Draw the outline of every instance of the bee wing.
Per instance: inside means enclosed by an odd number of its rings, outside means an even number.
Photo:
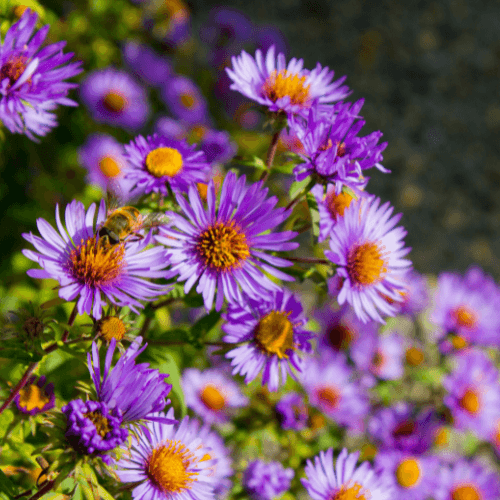
[[[107,196],[107,203],[108,215],[121,206],[125,205],[123,191],[118,182],[110,180],[108,183]]]
[[[167,223],[169,219],[165,215],[160,213],[154,212],[155,213],[150,213],[144,216],[142,226],[143,228],[147,228],[158,227]]]

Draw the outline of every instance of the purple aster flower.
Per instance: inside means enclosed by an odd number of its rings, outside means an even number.
[[[333,83],[334,72],[322,67],[319,63],[312,71],[303,69],[303,59],[292,58],[287,66],[284,54],[280,54],[275,58],[275,47],[271,46],[264,57],[261,51],[257,50],[254,58],[244,51],[238,57],[232,57],[232,69],[227,68],[226,71],[233,82],[230,88],[268,108],[272,112],[282,112],[290,114],[307,112],[315,100],[322,104],[338,101],[349,95],[348,87],[340,85],[346,80],[345,76]]]
[[[117,464],[118,468],[116,473],[122,482],[139,483],[132,491],[133,500],[208,500],[214,498],[213,490],[217,485],[217,475],[213,473],[217,463],[217,457],[213,455],[213,450],[205,445],[200,435],[198,423],[192,421],[186,416],[178,425],[171,425],[155,421],[147,423],[140,434],[133,435],[131,446],[122,448],[122,457]],[[166,415],[159,413],[153,414],[160,419],[174,419],[173,408]]]
[[[269,232],[287,218],[290,213],[283,208],[274,208],[278,200],[274,196],[266,199],[268,190],[261,181],[247,187],[245,175],[238,179],[234,173],[228,172],[223,183],[217,209],[214,179],[209,181],[207,193],[207,209],[203,205],[200,195],[194,186],[189,187],[188,202],[183,196],[176,194],[177,202],[184,215],[167,213],[171,220],[170,227],[161,227],[158,241],[169,248],[168,257],[171,264],[171,276],[179,275],[178,281],[186,281],[185,288],[186,294],[198,280],[196,291],[203,295],[205,308],[211,310],[216,293],[215,308],[220,311],[225,297],[231,302],[242,302],[242,291],[248,296],[258,300],[269,291],[278,290],[278,286],[265,276],[264,271],[279,279],[293,281],[290,277],[273,266],[290,266],[291,262],[266,253],[266,251],[287,251],[297,248],[298,243],[288,241],[298,234],[292,231],[278,232]]]
[[[254,29],[253,37],[256,47],[265,53],[273,46],[275,47],[275,51],[279,53],[287,54],[289,49],[287,40],[282,31],[273,25],[266,25],[264,26],[259,26]]]
[[[405,284],[405,290],[401,292],[403,300],[398,304],[400,308],[400,313],[411,316],[415,316],[422,312],[429,304],[429,291],[426,277],[412,270],[405,274],[403,281]]]
[[[119,410],[124,422],[131,422],[146,419],[153,420],[152,413],[162,411],[169,402],[165,399],[169,393],[172,386],[164,381],[170,375],[162,374],[157,369],[150,369],[148,363],[136,364],[136,358],[146,349],[147,343],[140,349],[142,339],[139,335],[120,358],[115,366],[111,368],[112,360],[116,345],[116,340],[112,339],[106,354],[104,369],[101,380],[100,358],[96,343],[92,343],[92,354],[87,354],[88,368],[95,386],[98,401],[106,403],[108,408]],[[165,423],[176,423],[171,420]]]
[[[450,467],[442,467],[440,473],[440,479],[441,487],[434,492],[435,500],[486,500],[500,498],[500,479],[498,474],[494,471],[477,462],[469,462],[464,459],[460,459]]]
[[[141,128],[146,123],[150,110],[146,90],[132,77],[126,72],[110,68],[91,72],[82,83],[80,91],[82,100],[95,121],[127,129],[134,130]]]
[[[434,495],[435,491],[440,487],[439,475],[435,472],[439,470],[440,463],[437,457],[429,456],[415,456],[408,452],[387,450],[376,454],[375,461],[375,466],[379,468],[392,477],[395,486],[394,497],[409,500],[422,500]]]
[[[261,460],[255,460],[250,463],[246,469],[243,476],[243,485],[250,497],[254,500],[271,500],[279,496],[290,488],[291,481],[294,476],[294,472],[291,468],[285,469],[280,462],[265,462]]]
[[[160,56],[153,50],[147,46],[132,42],[127,42],[123,48],[123,57],[126,63],[136,75],[147,84],[158,87],[164,85],[171,76],[172,70],[170,62],[165,58]]]
[[[423,410],[418,414],[414,408],[405,402],[400,402],[391,407],[378,410],[370,419],[367,427],[368,433],[371,437],[382,449],[387,450],[394,449],[416,454],[421,454],[429,450],[432,446],[439,426],[439,422],[434,411],[430,409]]]
[[[79,162],[88,170],[87,181],[89,183],[98,185],[105,191],[112,191],[117,190],[121,200],[124,201],[133,197],[131,190],[135,183],[125,179],[123,172],[126,166],[125,152],[123,146],[111,136],[103,134],[92,134],[87,139],[85,143],[79,148],[78,152]]]
[[[358,342],[351,348],[351,356],[359,369],[370,372],[375,376],[384,380],[395,380],[401,378],[403,374],[404,342],[400,334],[395,332],[391,332],[371,338],[374,342],[367,341],[369,337],[364,341]]]
[[[51,383],[46,384],[46,377],[42,376],[37,380],[37,376],[31,376],[24,387],[19,392],[14,401],[21,412],[30,415],[35,415],[52,409],[55,405],[54,385]]]
[[[351,204],[344,212],[344,216],[337,222],[335,229],[331,234],[330,245],[331,251],[325,251],[325,256],[337,265],[337,275],[344,280],[343,284],[337,299],[341,305],[347,301],[361,320],[366,323],[370,318],[383,323],[378,310],[387,315],[395,315],[396,308],[388,302],[387,298],[397,302],[403,300],[399,291],[405,288],[401,278],[411,266],[411,262],[402,258],[412,250],[404,247],[403,239],[407,232],[400,226],[394,227],[401,217],[401,213],[391,218],[393,209],[388,202],[381,206],[379,197],[372,199],[363,199]]]
[[[107,300],[120,307],[127,306],[135,312],[144,307],[139,300],[152,300],[169,292],[171,287],[148,282],[145,278],[165,277],[164,269],[168,264],[164,249],[157,247],[147,249],[151,241],[151,233],[139,241],[129,241],[113,245],[101,245],[96,235],[97,229],[106,219],[106,208],[103,200],[100,205],[95,226],[94,221],[96,205],[92,204],[86,212],[82,203],[75,200],[65,207],[66,230],[62,224],[58,205],[56,209],[56,220],[58,231],[42,218],[36,219],[41,238],[30,233],[21,235],[38,251],[24,250],[23,254],[40,265],[43,269],[31,269],[27,273],[30,277],[44,279],[56,279],[59,283],[59,297],[71,302],[79,296],[77,305],[79,314],[91,314],[96,319],[100,319]]]
[[[36,140],[34,135],[44,136],[57,125],[56,116],[52,112],[58,105],[77,106],[77,103],[67,98],[69,90],[78,86],[78,84],[63,82],[81,72],[81,62],[67,64],[74,54],[61,52],[67,42],[63,41],[48,45],[39,50],[45,39],[49,30],[49,24],[33,34],[39,15],[27,8],[20,19],[9,28],[0,47],[0,92],[2,96],[0,100],[0,121],[13,133],[23,133],[32,140]]]
[[[188,133],[188,129],[187,125],[182,122],[169,117],[161,117],[155,122],[154,130],[156,134],[162,136],[172,139],[181,140],[186,139]]]
[[[300,430],[306,427],[309,413],[306,405],[305,404],[303,396],[295,392],[291,392],[283,396],[276,405],[276,411],[282,428],[285,429]]]
[[[319,215],[319,233],[318,242],[326,240],[330,235],[338,220],[343,216],[345,209],[349,207],[352,201],[361,198],[369,197],[369,195],[363,191],[351,192],[347,190],[337,193],[334,184],[327,184],[326,193],[323,185],[318,184],[311,189],[311,192],[315,197],[317,203]]]
[[[499,372],[489,358],[482,351],[468,350],[457,356],[457,368],[443,380],[443,386],[448,393],[443,399],[444,403],[451,411],[455,428],[463,430],[471,430],[485,439],[490,438],[496,418],[500,411],[500,399]]]
[[[368,462],[363,462],[358,468],[356,465],[360,452],[350,453],[344,448],[333,465],[333,449],[331,448],[326,451],[321,451],[318,456],[314,457],[314,463],[309,459],[305,468],[306,478],[300,480],[313,500],[357,499],[362,500],[393,500],[394,491],[390,475],[376,473]]]
[[[231,413],[235,409],[244,406],[248,403],[248,399],[241,393],[239,386],[220,369],[207,369],[202,372],[193,368],[184,370],[182,378],[182,384],[186,406],[190,408],[202,418],[204,422],[209,424],[216,423],[223,423],[228,421]]]
[[[127,180],[132,181],[136,184],[136,191],[142,194],[148,194],[152,192],[158,192],[165,196],[169,194],[167,184],[175,191],[187,192],[188,188],[192,183],[201,182],[207,182],[211,169],[206,160],[203,152],[195,150],[194,146],[190,146],[185,142],[154,134],[145,138],[140,135],[125,146],[128,167],[124,173]]]
[[[363,421],[369,411],[367,395],[361,385],[353,381],[353,369],[347,365],[345,357],[341,352],[334,356],[324,356],[320,359],[312,358],[306,361],[303,371],[302,384],[309,397],[309,402],[335,421],[338,425],[347,426],[355,431],[361,431],[364,426]]]
[[[117,408],[111,409],[104,402],[88,401],[85,402],[79,399],[71,401],[61,409],[67,420],[67,427],[65,433],[65,437],[72,447],[79,453],[85,455],[101,455],[115,448],[123,443],[128,437],[128,429],[121,427],[122,421],[122,414]]]
[[[200,149],[204,152],[209,163],[216,163],[223,164],[229,162],[235,155],[237,151],[237,145],[232,141],[228,132],[224,131],[209,130],[202,139],[200,143]]]
[[[367,181],[363,175],[363,171],[374,167],[385,173],[390,172],[380,164],[382,160],[382,152],[387,146],[386,142],[377,144],[382,135],[380,131],[372,133],[364,137],[359,137],[358,133],[365,123],[358,115],[365,99],[361,99],[354,103],[340,103],[326,110],[324,106],[315,105],[310,109],[307,119],[297,116],[290,121],[291,130],[295,133],[303,145],[305,151],[301,154],[306,162],[297,165],[294,170],[297,180],[301,181],[311,175],[321,183],[334,183],[336,190],[336,194],[340,194],[343,185],[357,190],[365,188]]]
[[[302,305],[290,291],[283,289],[262,297],[258,300],[250,299],[246,302],[229,304],[227,314],[223,315],[225,322],[222,327],[225,333],[224,342],[240,344],[226,354],[226,358],[231,359],[231,364],[234,368],[232,373],[245,375],[245,383],[250,383],[262,370],[262,385],[267,384],[270,391],[276,391],[286,380],[288,374],[295,378],[294,369],[302,373],[302,360],[299,354],[312,351],[310,340],[315,334],[303,328],[307,321],[303,314]]]
[[[167,83],[162,87],[161,94],[163,100],[175,117],[185,122],[190,124],[207,123],[209,120],[207,103],[200,90],[193,81],[183,75],[170,78]]]
[[[451,333],[451,343],[456,348],[464,347],[470,344],[477,345],[497,345],[500,340],[500,317],[497,313],[500,306],[500,293],[497,287],[490,282],[488,276],[480,280],[481,284],[474,281],[476,273],[473,269],[474,276],[470,277],[470,272],[463,277],[454,273],[441,273],[438,277],[437,289],[435,293],[433,309],[430,316],[430,320],[441,329],[441,334]]]

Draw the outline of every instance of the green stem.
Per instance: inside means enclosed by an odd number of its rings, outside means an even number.
[[[267,170],[263,172],[262,177],[258,179],[265,182],[269,176],[274,159],[279,141],[279,137],[282,129],[281,128],[273,134],[267,154],[266,161]]]
[[[287,260],[294,262],[312,264],[321,264],[328,265],[332,263],[325,259],[314,258],[310,258],[294,257],[286,256]]]

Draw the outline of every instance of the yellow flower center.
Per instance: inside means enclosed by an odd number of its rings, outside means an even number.
[[[353,484],[347,485],[343,485],[340,489],[331,496],[329,500],[368,500],[371,496],[369,491],[362,487],[362,485],[356,482]]]
[[[216,386],[209,384],[204,387],[200,394],[200,398],[205,406],[209,409],[214,411],[218,411],[224,408],[226,401],[224,395],[220,392]]]
[[[196,184],[201,199],[206,202],[207,198],[208,189],[208,185],[204,183],[197,183],[197,186]]]
[[[419,349],[415,347],[410,347],[406,352],[406,361],[409,365],[413,366],[417,366],[421,364],[424,360],[424,356],[423,352]]]
[[[146,168],[152,175],[158,178],[166,176],[173,177],[181,171],[183,164],[183,159],[181,154],[176,148],[160,147],[148,153],[146,160]]]
[[[9,78],[9,82],[8,89],[19,79],[26,69],[27,57],[20,55],[17,56],[12,56],[4,63],[0,69],[0,82],[4,80],[5,78]]]
[[[104,439],[108,433],[112,430],[107,418],[103,416],[99,410],[94,411],[86,413],[83,416],[92,421],[95,427],[98,434]]]
[[[396,470],[396,477],[399,485],[405,488],[410,488],[414,486],[418,481],[421,475],[419,464],[417,460],[410,458],[402,461],[398,466]]]
[[[445,446],[448,442],[448,431],[445,427],[441,427],[435,432],[434,439],[434,444],[439,447],[441,447]]]
[[[467,340],[463,337],[458,335],[451,335],[450,338],[452,344],[455,349],[459,350],[464,348],[468,346],[469,344]]]
[[[111,157],[102,157],[99,161],[98,165],[100,170],[105,177],[111,178],[115,177],[120,174],[121,170],[119,165],[116,160]]]
[[[304,105],[309,98],[309,91],[310,85],[305,86],[306,76],[300,77],[298,74],[290,73],[286,70],[282,70],[278,73],[275,69],[268,77],[264,83],[262,89],[263,94],[268,97],[271,101],[276,102],[277,100],[287,96],[290,98],[290,103],[296,105]]]
[[[329,410],[335,409],[339,403],[341,398],[341,394],[336,387],[330,386],[320,386],[316,391],[317,398],[319,399],[319,402]]]
[[[79,281],[91,286],[98,286],[102,284],[110,283],[120,275],[124,264],[123,259],[125,253],[124,244],[111,245],[97,244],[95,236],[85,241],[81,239],[81,245],[74,249],[70,253],[69,268],[75,278]]]
[[[384,275],[387,271],[387,264],[383,257],[378,244],[367,242],[353,247],[349,253],[347,261],[347,270],[351,281],[355,284],[365,286],[381,281]]]
[[[262,351],[269,355],[277,355],[279,359],[288,358],[286,351],[294,348],[293,325],[288,318],[290,312],[276,311],[272,311],[261,318],[255,332],[255,340]]]
[[[179,441],[166,440],[166,442],[153,449],[147,461],[147,468],[146,472],[149,478],[154,484],[158,488],[165,494],[174,494],[191,489],[191,483],[196,481],[197,472],[192,472],[188,470],[194,460],[193,454]]]
[[[326,195],[326,206],[333,220],[337,220],[338,217],[343,217],[345,209],[349,207],[353,199],[351,195],[342,192],[338,195],[336,195],[334,189]]]
[[[45,405],[49,403],[50,399],[46,394],[45,391],[36,385],[29,384],[19,391],[19,405],[24,408],[28,411],[32,411],[34,409],[42,410],[45,406]]]
[[[122,112],[128,104],[125,96],[119,91],[111,90],[104,96],[103,101],[103,105],[107,111],[111,113],[118,114]]]
[[[104,340],[109,343],[114,337],[118,342],[122,340],[126,332],[126,328],[123,322],[120,318],[115,316],[110,316],[112,317],[107,317],[99,321],[99,331]]]
[[[459,402],[459,405],[466,411],[471,414],[477,414],[480,408],[480,403],[479,394],[475,391],[471,389],[467,389],[462,397]]]
[[[250,256],[250,253],[245,234],[241,232],[239,228],[234,226],[234,221],[228,224],[218,222],[204,231],[199,235],[196,247],[197,252],[204,262],[205,266],[218,271],[229,271],[242,265],[245,260]]]
[[[476,327],[478,319],[477,314],[473,310],[466,306],[462,305],[452,311],[452,316],[456,323],[457,327],[463,327],[469,329],[473,329]]]
[[[185,93],[180,95],[180,99],[181,103],[184,107],[188,109],[192,109],[196,102],[194,95],[187,93]]]
[[[336,350],[344,350],[348,348],[354,339],[355,335],[353,331],[345,325],[341,324],[337,324],[330,328],[327,332],[327,336],[329,344]]]
[[[469,483],[464,485],[459,486],[453,489],[451,496],[451,500],[483,500],[479,492],[475,486]]]

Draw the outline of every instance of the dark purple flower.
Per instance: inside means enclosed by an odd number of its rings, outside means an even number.
[[[306,427],[308,418],[308,409],[305,404],[303,396],[297,393],[293,392],[284,395],[276,405],[276,411],[282,428],[285,429],[300,430]]]
[[[153,50],[147,46],[132,42],[127,42],[123,48],[123,58],[132,71],[147,84],[158,87],[166,84],[171,75],[172,71],[170,62],[165,58],[160,56]]]
[[[235,155],[237,151],[237,146],[232,140],[228,132],[224,131],[209,130],[203,137],[200,143],[200,149],[204,152],[209,163],[216,163],[223,164],[229,162]]]
[[[0,122],[13,133],[23,133],[35,141],[35,135],[44,136],[57,125],[56,116],[52,112],[58,105],[77,106],[75,102],[67,98],[68,91],[79,84],[63,82],[81,72],[81,62],[67,64],[74,53],[63,54],[62,49],[67,44],[63,41],[49,45],[40,50],[49,30],[49,25],[45,26],[32,36],[39,16],[27,8],[20,19],[9,28],[0,47]]]
[[[54,385],[51,383],[46,384],[46,377],[42,376],[37,380],[37,376],[31,376],[26,384],[19,392],[14,401],[21,412],[30,415],[35,415],[52,409],[55,405]]]
[[[93,401],[84,401],[77,399],[71,401],[60,410],[65,414],[67,421],[67,425],[65,436],[68,441],[77,452],[83,455],[100,455],[115,448],[124,442],[128,436],[128,428],[121,427],[122,421],[122,416],[120,411],[116,408],[110,409],[106,403]]]
[[[279,496],[290,488],[291,481],[294,476],[294,472],[291,468],[285,469],[279,462],[265,462],[261,460],[255,460],[249,464],[243,475],[243,486],[253,500],[271,500]]]

